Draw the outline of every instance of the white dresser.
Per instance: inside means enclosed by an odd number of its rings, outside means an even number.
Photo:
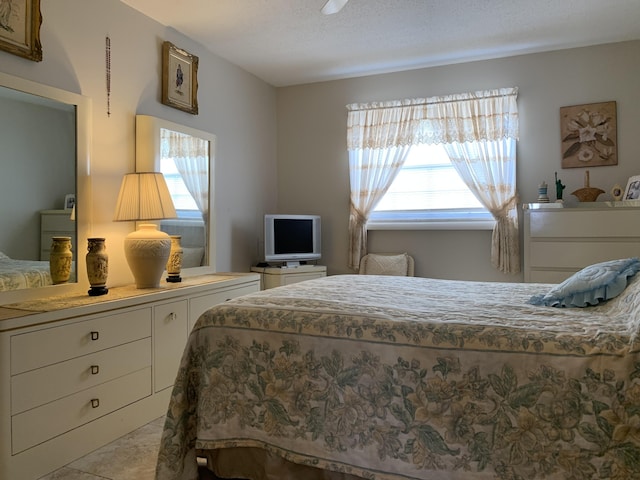
[[[591,264],[614,259],[633,257],[640,257],[640,202],[597,202],[581,204],[575,207],[560,207],[555,204],[527,204],[523,206],[524,218],[524,282],[560,283],[577,271]]]
[[[50,253],[52,242],[52,237],[57,236],[66,236],[71,237],[72,251],[76,254],[79,252],[77,244],[76,229],[75,221],[71,220],[71,210],[44,210],[40,212],[40,260],[49,261]]]
[[[180,284],[169,284],[157,289],[139,290],[132,286],[111,289],[105,297],[80,296],[55,298],[0,307],[0,479],[36,479],[135,429],[164,414],[189,331],[197,319],[207,308],[232,298],[259,290],[259,276],[255,274],[216,274],[187,278]]]
[[[291,284],[307,280],[320,278],[326,276],[326,267],[317,265],[302,265],[295,267],[251,267],[252,272],[260,273],[261,277],[261,289],[268,289]]]

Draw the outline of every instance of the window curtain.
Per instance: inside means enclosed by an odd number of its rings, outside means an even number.
[[[361,104],[348,105],[348,142],[350,185],[351,189],[350,198],[349,234],[350,242],[348,260],[349,269],[358,270],[360,258],[366,254],[367,235],[366,224],[372,210],[389,188],[405,160],[412,144],[412,140],[420,126],[419,115],[410,102],[395,101],[383,103]]]
[[[204,219],[206,218],[208,213],[209,151],[208,141],[203,139],[173,131],[161,129],[161,152],[162,158],[173,158],[175,165]]]
[[[504,272],[517,273],[520,269],[517,212],[517,197],[515,189],[515,142],[518,136],[517,88],[504,88],[486,91],[392,102],[348,105],[348,133],[347,138],[350,165],[351,201],[349,231],[350,239],[349,266],[355,270],[361,256],[366,253],[366,221],[376,202],[387,190],[377,185],[375,200],[371,191],[376,187],[372,182],[353,177],[371,177],[369,169],[388,168],[365,160],[357,162],[358,158],[367,157],[365,150],[397,148],[421,144],[445,144],[454,166],[481,203],[493,214],[497,221],[493,234],[492,249],[492,264]],[[407,148],[403,158],[399,158],[386,188],[388,187],[406,157]]]

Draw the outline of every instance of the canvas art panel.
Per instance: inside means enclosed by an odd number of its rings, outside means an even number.
[[[561,168],[570,168],[618,165],[617,148],[617,136],[616,101],[597,103],[560,107],[562,161]]]
[[[35,61],[42,61],[42,49],[40,41],[40,28],[42,21],[40,9],[40,0],[0,0],[0,49],[4,50],[13,54]]]
[[[197,91],[198,86],[197,79],[198,57],[187,52],[177,47],[170,42],[166,41],[163,44],[163,62],[162,95],[162,103],[187,112],[193,114],[198,114]]]

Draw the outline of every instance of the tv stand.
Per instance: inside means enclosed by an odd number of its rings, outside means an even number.
[[[301,265],[293,267],[288,266],[278,267],[252,267],[251,272],[260,273],[261,279],[260,283],[262,290],[268,289],[291,284],[307,280],[320,278],[326,276],[326,267],[317,265]]]

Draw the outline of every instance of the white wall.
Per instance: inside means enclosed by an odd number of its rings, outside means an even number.
[[[640,174],[640,145],[636,140],[640,127],[640,90],[636,84],[640,74],[640,41],[629,42],[439,67],[299,86],[278,89],[278,208],[280,212],[321,214],[323,218],[323,263],[327,265],[330,274],[348,273],[347,260],[349,188],[346,143],[346,105],[352,103],[423,97],[511,86],[519,87],[520,139],[518,145],[518,164],[517,181],[521,202],[536,201],[538,184],[544,181],[553,186],[555,171],[566,185],[564,199],[576,201],[570,193],[583,186],[585,169],[561,169],[559,108],[563,106],[616,100],[618,112],[618,166],[590,168],[591,185],[607,191],[598,200],[610,199],[609,191],[616,182],[624,187],[629,176]],[[443,278],[499,281],[521,281],[522,275],[503,275],[490,266],[491,231],[375,231],[369,233],[369,250],[374,251],[408,251],[416,257],[416,275]],[[549,192],[554,198],[555,190],[551,187]]]
[[[93,221],[91,235],[106,237],[110,261],[109,285],[113,286],[133,281],[122,252],[122,240],[134,227],[131,222],[115,223],[111,221],[122,175],[135,170],[134,120],[136,114],[152,115],[213,133],[217,136],[215,195],[217,262],[217,271],[248,271],[251,263],[257,261],[256,242],[262,228],[258,219],[275,205],[276,161],[276,94],[274,88],[208,51],[202,46],[173,30],[165,27],[116,0],[58,0],[41,2],[43,20],[41,32],[44,59],[39,64],[0,50],[0,71],[90,97],[93,103],[91,172],[93,193],[92,205]],[[199,57],[198,90],[199,115],[195,116],[161,104],[161,44],[165,39]],[[111,115],[107,116],[107,99],[105,73],[105,38],[108,34],[111,40]]]

